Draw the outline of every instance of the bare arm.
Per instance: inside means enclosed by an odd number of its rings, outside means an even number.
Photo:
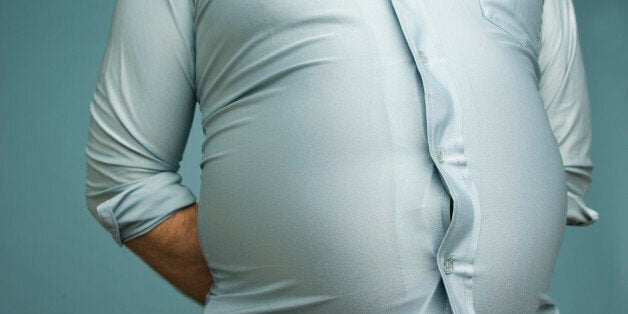
[[[201,252],[197,230],[197,215],[198,207],[195,203],[178,211],[169,218],[146,234],[125,243],[125,245],[141,258],[153,269],[180,291],[200,304],[205,304],[205,298],[213,282],[209,268]]]

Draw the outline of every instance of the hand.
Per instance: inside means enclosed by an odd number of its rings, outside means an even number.
[[[147,233],[139,237],[126,242],[125,245],[130,249],[152,268],[170,283],[179,291],[199,304],[204,305],[213,281],[209,267],[201,251],[197,228],[197,219],[198,207],[196,203],[181,209]]]

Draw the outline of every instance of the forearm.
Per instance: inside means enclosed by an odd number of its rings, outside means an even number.
[[[200,304],[204,304],[206,296],[210,289],[213,280],[207,263],[201,252],[197,229],[197,217],[198,207],[196,203],[178,211],[149,232],[139,237],[126,242],[125,245],[141,258],[152,268],[180,291]]]

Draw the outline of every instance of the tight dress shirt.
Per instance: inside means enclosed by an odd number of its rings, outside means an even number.
[[[86,200],[89,211],[119,245],[144,234],[182,208],[198,200],[177,174],[197,103],[202,114],[203,136],[198,221],[200,245],[214,279],[203,313],[558,313],[557,303],[547,293],[566,225],[591,225],[599,215],[583,202],[591,181],[589,104],[572,0],[262,0],[118,0],[93,98],[87,148]]]

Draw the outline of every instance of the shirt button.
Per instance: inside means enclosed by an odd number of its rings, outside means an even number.
[[[453,263],[454,263],[452,254],[450,256],[445,259],[444,262],[444,270],[446,274],[449,274],[453,272]]]
[[[419,51],[419,58],[424,64],[428,64],[429,62],[429,60],[423,51]]]
[[[437,159],[439,163],[443,163],[445,161],[445,157],[444,152],[442,149],[437,149],[436,152]]]

